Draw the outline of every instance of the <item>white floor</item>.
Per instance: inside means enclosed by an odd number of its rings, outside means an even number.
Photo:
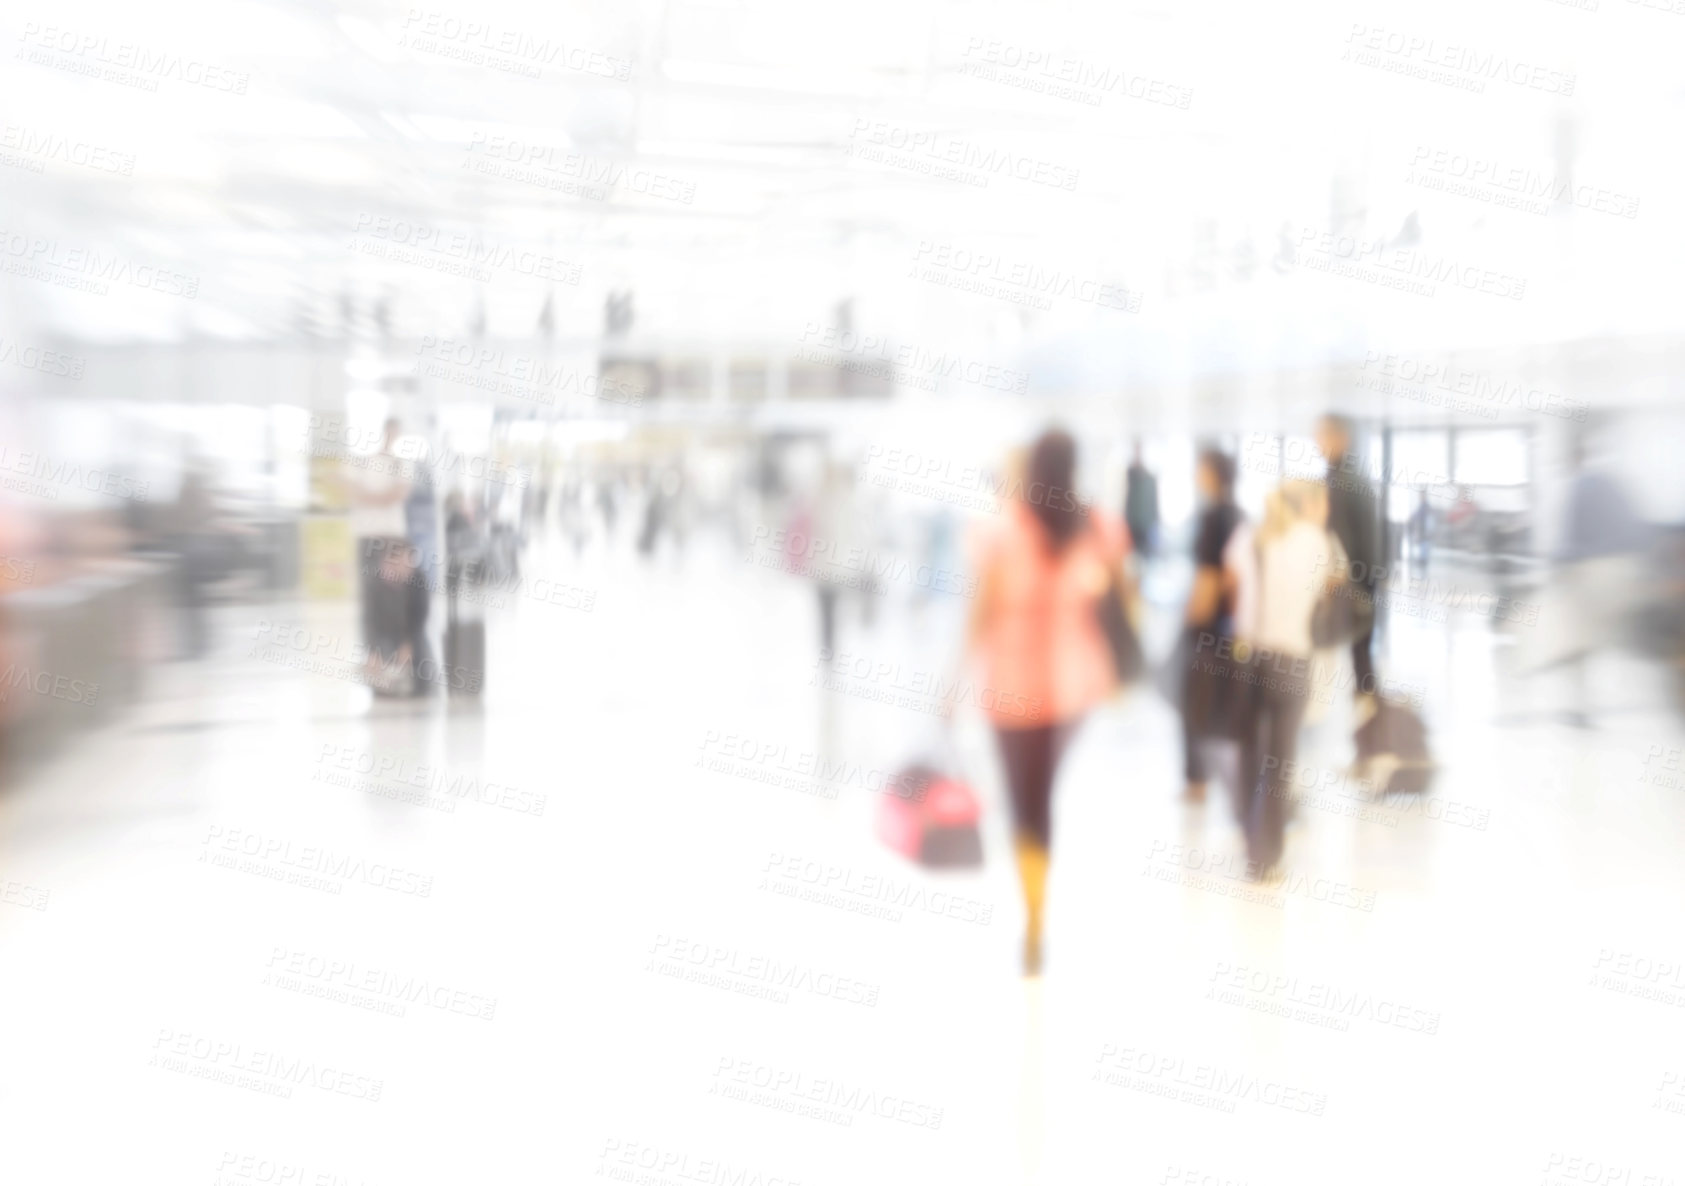
[[[966,713],[951,749],[930,712],[875,703],[872,694],[950,662],[956,607],[891,588],[870,628],[845,606],[839,649],[898,672],[819,689],[812,590],[727,556],[606,564],[535,553],[533,564],[596,591],[590,613],[520,597],[493,624],[483,697],[371,703],[367,689],[252,647],[279,634],[332,657],[356,635],[348,606],[224,609],[214,658],[155,669],[148,704],[0,796],[0,875],[15,888],[0,906],[0,1181],[24,1183],[574,1183],[597,1178],[662,1184],[1655,1182],[1685,1179],[1685,794],[1659,754],[1683,744],[1655,670],[1612,657],[1598,676],[1618,707],[1590,731],[1496,720],[1556,702],[1547,680],[1505,680],[1500,649],[1478,624],[1395,626],[1385,669],[1422,686],[1444,771],[1427,801],[1379,806],[1336,781],[1301,806],[1282,883],[1254,901],[1226,807],[1182,808],[1174,718],[1149,689],[1094,715],[1071,754],[1059,785],[1047,976],[1027,984],[1016,973],[1021,916],[988,734]],[[876,778],[923,754],[958,763],[987,797],[987,860],[981,873],[925,874],[891,856],[872,838]],[[1303,739],[1306,766],[1333,779],[1348,760],[1340,705]],[[435,788],[424,803],[396,798],[406,778]]]

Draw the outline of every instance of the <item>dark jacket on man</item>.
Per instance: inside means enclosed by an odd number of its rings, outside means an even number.
[[[1363,472],[1358,460],[1348,453],[1329,463],[1327,478],[1328,496],[1328,527],[1337,537],[1353,566],[1353,575],[1358,583],[1373,592],[1381,581],[1383,560],[1380,533],[1380,509],[1375,485]]]

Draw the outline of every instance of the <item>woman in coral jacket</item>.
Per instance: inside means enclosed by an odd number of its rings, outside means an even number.
[[[1073,492],[1076,445],[1067,433],[1053,429],[1033,444],[1019,476],[1012,481],[1001,521],[982,539],[978,557],[978,584],[970,628],[970,648],[985,670],[983,704],[997,735],[1011,799],[1016,854],[1026,909],[1023,965],[1028,976],[1040,973],[1043,907],[1052,832],[1052,793],[1063,749],[1088,710],[1114,693],[1118,676],[1096,610],[1102,595],[1125,595],[1128,534],[1121,521],[1093,511]]]

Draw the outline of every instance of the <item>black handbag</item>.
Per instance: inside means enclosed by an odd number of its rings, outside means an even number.
[[[1366,634],[1372,629],[1374,620],[1374,601],[1370,590],[1355,582],[1348,580],[1321,596],[1313,610],[1311,622],[1312,644],[1319,649],[1342,645]]]
[[[1125,611],[1116,574],[1111,573],[1095,608],[1099,626],[1107,644],[1119,682],[1132,683],[1140,678],[1145,668],[1145,658],[1139,638]]]
[[[1348,576],[1341,583],[1323,593],[1314,605],[1310,624],[1312,645],[1319,649],[1343,645],[1369,633],[1373,627],[1375,612],[1373,593],[1366,587]],[[1336,535],[1330,531],[1327,537],[1336,571],[1349,572],[1345,552]]]

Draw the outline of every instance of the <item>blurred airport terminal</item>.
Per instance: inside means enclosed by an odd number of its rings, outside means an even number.
[[[621,1182],[665,1186],[940,1184],[1660,1183],[1685,1181],[1685,303],[1684,10],[1676,0],[1483,0],[1478,4],[658,0],[385,4],[372,0],[6,4],[0,164],[0,1182],[256,1186]]]

